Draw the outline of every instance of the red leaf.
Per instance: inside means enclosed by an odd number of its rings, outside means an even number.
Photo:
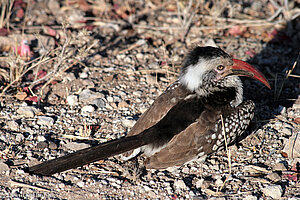
[[[19,9],[16,14],[16,17],[20,19],[23,19],[24,15],[24,13],[25,13],[23,9]]]
[[[24,87],[23,90],[25,92],[29,93],[30,92],[28,87]]]
[[[161,66],[163,66],[167,65],[167,62],[163,61],[161,62]]]
[[[30,50],[30,46],[28,45],[26,40],[22,40],[21,45],[17,47],[17,53],[22,57],[29,57],[33,54],[32,53]]]
[[[8,34],[9,33],[7,28],[0,28],[0,36],[7,36]]]
[[[92,131],[93,132],[97,132],[100,128],[100,126],[98,125],[91,125],[90,128]]]
[[[57,32],[55,30],[48,26],[44,26],[44,30],[43,30],[45,34],[55,37],[57,34]]]
[[[95,26],[91,25],[87,25],[83,27],[85,28],[83,29],[89,30],[87,31],[92,31],[93,30]]]
[[[32,97],[28,97],[24,100],[35,102],[38,102],[38,97],[36,96],[30,96]]]
[[[236,36],[240,36],[244,34],[246,30],[246,28],[241,26],[237,26],[239,25],[235,26],[234,26],[227,31],[228,34],[231,35]]]
[[[291,174],[284,174],[283,177],[291,181],[297,182],[298,180],[298,173],[293,173]]]
[[[37,75],[38,78],[40,79],[47,75],[47,72],[43,70],[40,70]]]

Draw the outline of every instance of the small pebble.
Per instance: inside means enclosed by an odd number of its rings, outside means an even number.
[[[273,170],[276,171],[286,171],[287,170],[286,166],[282,163],[277,163],[273,166]]]
[[[9,166],[3,162],[1,160],[0,165],[0,174],[2,174],[6,172],[7,171],[9,171]]]
[[[81,143],[73,142],[69,142],[64,145],[64,146],[69,149],[72,150],[78,151],[79,150],[90,147],[90,146],[89,144]]]
[[[95,92],[89,89],[86,89],[82,91],[79,95],[79,102],[89,103],[93,101],[95,99],[104,97],[104,95],[103,94],[99,92]]]
[[[54,124],[54,119],[50,117],[44,116],[38,116],[37,124],[40,125],[44,125],[50,127]]]
[[[36,148],[40,150],[42,150],[48,147],[48,144],[45,142],[44,141],[37,143],[37,144]]]
[[[257,200],[257,197],[252,195],[248,195],[244,198],[242,199],[244,200]]]
[[[85,183],[81,181],[79,181],[78,183],[77,181],[77,186],[82,187],[80,188],[84,187]]]
[[[97,98],[95,99],[90,103],[92,104],[96,106],[98,107],[96,108],[104,108],[106,105],[105,99],[104,101],[102,98]]]
[[[52,149],[57,149],[57,144],[53,143],[55,142],[49,141],[49,148]]]
[[[126,101],[122,101],[118,104],[118,108],[125,108],[129,106],[127,102]]]
[[[25,107],[20,107],[16,112],[20,115],[30,118],[33,118],[34,117],[36,112],[37,112],[37,109],[31,106],[23,106]]]
[[[288,136],[292,135],[292,129],[291,129],[287,127],[283,127],[281,131],[283,134]]]
[[[283,191],[281,186],[279,185],[271,185],[267,186],[263,188],[262,189],[262,193],[263,191],[264,195],[271,197],[274,199],[280,199],[282,195]]]
[[[113,102],[114,101],[113,97],[109,96],[107,96],[106,99],[108,102]]]
[[[83,107],[82,106],[81,112],[82,114],[87,113],[91,113],[95,111],[95,108],[91,105],[87,105]]]
[[[68,105],[73,106],[78,105],[78,96],[74,95],[71,95],[67,96],[67,101]]]
[[[37,141],[39,142],[46,141],[46,138],[44,136],[40,135],[37,136]]]
[[[125,119],[123,120],[122,121],[123,125],[129,128],[133,127],[133,125],[134,125],[136,121],[134,120]]]
[[[196,188],[201,188],[203,184],[204,180],[205,179],[201,179],[197,181],[196,184]]]
[[[215,185],[219,187],[223,185],[223,181],[221,179],[217,179],[215,182]]]
[[[273,182],[277,182],[281,180],[281,177],[276,173],[273,173],[269,174],[265,177],[271,180]]]
[[[88,73],[86,72],[81,72],[83,73],[79,73],[79,77],[82,79],[84,79],[88,78]]]
[[[17,133],[16,136],[16,141],[19,142],[23,141],[25,138],[23,134],[19,133]]]
[[[7,124],[6,124],[9,129],[13,131],[18,131],[19,129],[19,124],[15,121],[8,121]]]
[[[187,187],[183,180],[175,180],[174,183],[174,187],[178,189],[184,189],[182,190],[187,189]]]

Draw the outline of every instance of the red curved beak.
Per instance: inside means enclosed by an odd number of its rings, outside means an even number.
[[[246,76],[255,79],[259,81],[269,88],[270,90],[271,88],[267,80],[261,72],[256,69],[256,68],[245,62],[237,59],[233,59],[234,65],[230,66],[232,74],[238,75],[241,76]]]

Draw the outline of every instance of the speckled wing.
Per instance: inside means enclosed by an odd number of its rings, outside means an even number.
[[[148,158],[146,162],[146,167],[150,169],[162,169],[174,166],[179,166],[190,161],[200,158],[224,147],[224,132],[228,143],[232,143],[239,135],[245,131],[254,115],[254,103],[251,101],[245,101],[235,108],[229,106],[221,108],[206,108],[201,114],[197,120],[180,133],[174,136],[165,148]],[[221,116],[222,114],[224,126],[222,126]]]

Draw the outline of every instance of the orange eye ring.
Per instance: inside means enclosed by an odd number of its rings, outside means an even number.
[[[219,71],[223,71],[225,68],[225,66],[223,65],[219,65],[219,67],[218,65],[216,69]]]

